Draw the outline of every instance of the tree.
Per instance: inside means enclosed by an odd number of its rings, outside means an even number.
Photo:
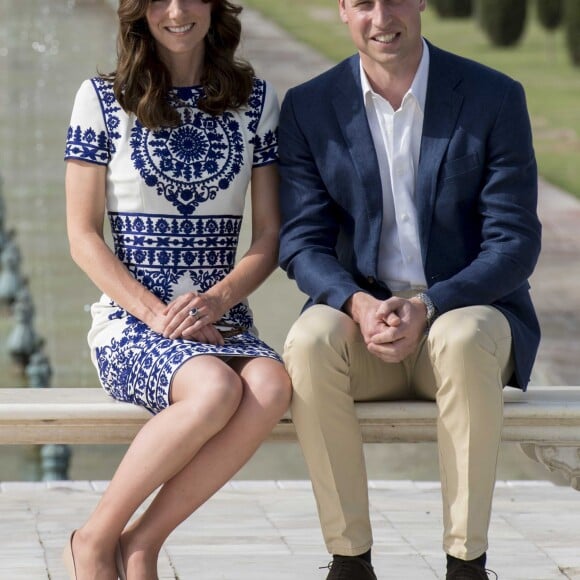
[[[561,24],[563,16],[563,0],[537,0],[537,14],[539,23],[544,29],[550,33],[547,37],[547,45],[546,43],[548,59],[554,61],[556,54],[555,36],[554,32]]]
[[[537,13],[540,24],[548,31],[552,31],[559,27],[562,21],[563,13],[563,4],[562,0],[537,0]]]
[[[564,0],[564,9],[563,13],[566,37],[566,42],[572,61],[575,66],[580,66],[580,0]]]
[[[473,0],[430,0],[438,15],[443,18],[467,18],[471,16],[473,11]]]
[[[494,45],[506,47],[516,45],[522,37],[525,28],[527,13],[527,0],[510,0],[509,2],[505,0],[479,0],[479,21],[485,33]],[[578,0],[570,0],[573,2],[578,2]]]

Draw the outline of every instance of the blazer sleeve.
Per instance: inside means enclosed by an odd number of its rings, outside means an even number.
[[[523,88],[515,81],[509,84],[485,145],[485,170],[479,198],[478,216],[481,221],[479,251],[475,258],[453,275],[431,286],[428,292],[440,312],[475,304],[492,304],[500,301],[523,286],[528,287],[527,280],[533,271],[538,259],[541,245],[541,226],[537,216],[537,168],[533,149],[531,128]]]
[[[328,192],[317,167],[316,156],[310,145],[305,128],[300,123],[314,122],[313,115],[305,110],[304,99],[300,105],[294,90],[289,90],[281,106],[279,129],[280,199],[282,222],[280,236],[280,265],[297,284],[301,291],[308,295],[312,303],[323,303],[340,310],[352,294],[360,290],[352,275],[339,261],[336,250],[339,236],[340,209]],[[314,125],[324,127],[324,120],[319,118]]]

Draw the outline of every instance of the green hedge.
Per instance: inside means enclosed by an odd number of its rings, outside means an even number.
[[[497,46],[508,47],[517,44],[520,40],[523,34],[525,28],[527,13],[527,0],[479,0],[478,9],[479,22],[482,28],[492,43]],[[570,0],[573,2],[580,2],[580,0]]]
[[[434,7],[438,15],[443,18],[467,18],[471,16],[473,12],[473,0],[430,0],[430,4]]]
[[[566,34],[566,41],[570,56],[572,61],[575,66],[580,66],[580,0],[565,0],[564,5],[564,23]]]
[[[563,13],[563,0],[537,0],[537,13],[540,24],[547,30],[552,31],[559,27],[562,21]]]

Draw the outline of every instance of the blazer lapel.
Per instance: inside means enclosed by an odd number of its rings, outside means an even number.
[[[462,105],[463,98],[455,89],[462,79],[449,68],[444,52],[429,44],[430,54],[430,67],[416,190],[416,200],[419,219],[420,239],[424,262],[436,195],[438,174]],[[343,74],[350,76],[338,85],[332,101],[336,116],[362,187],[361,203],[365,203],[370,235],[368,248],[373,254],[371,263],[376,265],[383,207],[381,179],[377,157],[364,106],[360,81],[359,56],[355,55],[346,61]]]
[[[444,53],[429,43],[430,61],[427,93],[416,190],[416,200],[419,222],[422,253],[424,263],[426,256],[426,250],[429,237],[433,211],[437,192],[437,182],[440,168],[458,117],[463,101],[462,95],[455,91],[455,87],[462,81],[447,64]]]
[[[332,102],[339,125],[346,143],[355,169],[362,185],[362,194],[359,198],[365,202],[371,231],[382,222],[382,188],[378,163],[373,141],[365,111],[360,80],[359,57],[355,55],[345,62],[345,75],[351,75],[337,89]],[[378,245],[378,240],[376,245],[372,243],[368,246],[373,248]]]

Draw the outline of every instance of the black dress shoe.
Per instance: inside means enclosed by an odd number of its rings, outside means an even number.
[[[330,570],[326,580],[377,580],[372,565],[361,558],[353,557],[334,556],[328,567]]]
[[[491,578],[498,579],[497,575],[494,571],[486,569],[481,566],[468,561],[463,561],[457,560],[448,564],[446,578],[446,580],[488,580]]]

